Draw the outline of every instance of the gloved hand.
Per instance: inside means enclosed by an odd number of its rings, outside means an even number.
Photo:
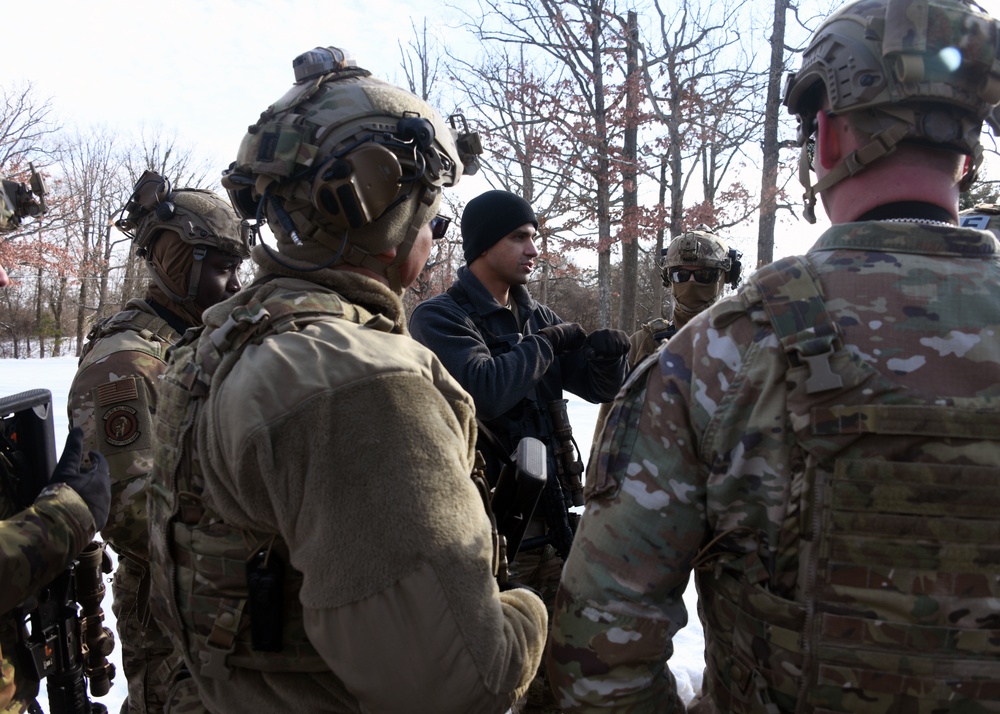
[[[568,323],[564,322],[542,328],[537,332],[546,338],[552,344],[553,350],[557,355],[567,351],[572,351],[584,345],[587,334],[578,323]]]
[[[83,442],[83,431],[78,426],[70,431],[63,452],[50,480],[50,485],[65,483],[74,489],[87,505],[94,519],[98,532],[105,526],[109,515],[111,496],[110,474],[108,462],[99,452],[89,451],[91,465],[85,470],[82,466]]]
[[[584,346],[593,350],[593,356],[597,359],[610,361],[619,359],[630,351],[630,343],[627,333],[622,330],[605,328],[593,331],[587,336]]]

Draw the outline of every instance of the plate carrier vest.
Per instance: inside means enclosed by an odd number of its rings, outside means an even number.
[[[199,662],[201,675],[226,680],[234,667],[273,672],[322,672],[330,669],[307,639],[299,595],[303,575],[286,564],[281,585],[280,648],[275,651],[253,647],[248,564],[262,557],[265,563],[273,556],[289,564],[289,549],[277,533],[237,528],[224,522],[204,499],[204,474],[194,446],[193,427],[213,382],[227,376],[246,347],[277,333],[299,330],[311,323],[339,319],[387,332],[394,328],[391,319],[372,313],[310,283],[282,278],[257,292],[247,305],[235,308],[226,322],[216,329],[190,330],[172,352],[173,367],[165,374],[158,398],[162,417],[158,419],[154,478],[150,484],[151,548],[154,555],[152,608],[177,645]]]
[[[706,633],[706,686],[720,711],[769,713],[1000,711],[1000,397],[948,398],[899,386],[846,350],[823,300],[821,287],[804,258],[787,258],[757,271],[739,294],[746,309],[762,306],[790,362],[784,383],[799,465],[791,486],[791,502],[777,545],[757,535],[757,551],[746,553],[709,546],[696,561],[696,578]]]

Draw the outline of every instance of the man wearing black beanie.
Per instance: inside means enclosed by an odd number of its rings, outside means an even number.
[[[625,331],[604,329],[588,333],[577,323],[565,322],[549,308],[534,301],[525,286],[539,256],[534,243],[539,223],[529,203],[513,193],[492,189],[469,201],[462,215],[461,227],[466,264],[449,290],[416,306],[408,324],[413,337],[435,352],[448,371],[474,397],[479,427],[477,447],[486,459],[488,479],[493,486],[521,438],[536,437],[548,447],[547,483],[518,553],[511,562],[511,578],[540,592],[551,613],[564,559],[568,554],[579,517],[567,506],[583,504],[580,485],[581,459],[566,437],[565,389],[592,403],[612,400],[624,380],[629,342]],[[558,712],[542,669],[516,712]]]

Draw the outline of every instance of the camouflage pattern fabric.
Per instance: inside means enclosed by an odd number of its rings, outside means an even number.
[[[109,520],[102,534],[120,556],[112,584],[113,608],[116,618],[124,672],[128,681],[129,695],[121,712],[162,711],[170,682],[168,674],[181,660],[168,637],[159,628],[149,613],[148,548],[148,523],[145,485],[152,467],[153,421],[157,400],[157,381],[165,369],[165,351],[181,337],[143,300],[130,300],[126,310],[93,327],[69,394],[70,425],[84,428],[85,448],[100,451],[109,463],[112,482],[112,502]]]
[[[630,348],[627,358],[628,367],[629,371],[634,370],[639,363],[654,352],[660,344],[676,332],[676,327],[662,318],[653,318],[644,324],[629,337]],[[601,433],[611,407],[612,402],[602,402],[597,417],[592,443],[596,443]]]
[[[1000,593],[996,521],[1000,458],[1000,296],[1000,246],[991,234],[941,225],[873,221],[833,226],[806,255],[807,268],[818,276],[834,330],[825,328],[815,301],[764,302],[754,282],[693,320],[631,376],[610,415],[588,473],[588,505],[563,574],[550,641],[548,672],[563,711],[667,712],[684,710],[668,666],[673,635],[688,622],[682,597],[692,570],[696,574],[708,665],[699,710],[780,712],[993,711],[1000,709],[1000,653],[995,602]],[[787,266],[774,280],[788,284],[803,279],[802,271]],[[799,366],[789,369],[788,348],[798,352]],[[827,389],[810,395],[813,376]]]
[[[85,502],[68,486],[61,484],[45,490],[30,508],[16,513],[12,500],[0,490],[0,545],[0,631],[0,712],[23,712],[37,694],[39,681],[26,677],[16,661],[16,648],[19,632],[23,625],[9,612],[35,594],[66,568],[74,556],[91,541],[95,533],[93,518]]]
[[[510,565],[510,580],[526,585],[536,591],[542,598],[551,619],[563,565],[563,561],[550,544],[539,548],[519,552],[516,558]],[[548,682],[543,661],[527,691],[512,709],[512,714],[559,714],[559,709]]]

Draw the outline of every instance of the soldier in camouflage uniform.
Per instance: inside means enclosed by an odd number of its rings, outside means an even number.
[[[83,461],[84,443],[82,431],[74,428],[69,434],[62,455],[49,483],[29,507],[21,509],[10,493],[5,479],[0,481],[0,581],[4,584],[0,591],[0,713],[25,713],[38,694],[39,681],[17,664],[19,635],[25,626],[24,622],[13,616],[11,611],[38,592],[64,571],[107,521],[111,497],[108,464],[98,452],[90,452],[88,460]]]
[[[664,286],[671,289],[673,296],[673,319],[669,322],[661,318],[655,318],[645,323],[629,337],[630,348],[627,359],[630,372],[664,342],[669,339],[693,317],[719,300],[727,283],[733,290],[739,285],[741,269],[740,252],[728,247],[704,225],[693,230],[676,236],[665,251],[660,269]],[[593,441],[598,440],[612,402],[603,402],[599,411]]]
[[[152,465],[152,418],[156,411],[158,381],[166,366],[166,351],[189,328],[201,324],[202,311],[241,289],[237,269],[250,250],[232,206],[208,190],[192,189],[171,190],[168,181],[148,170],[139,180],[116,225],[134,241],[139,255],[144,256],[151,280],[144,298],[130,300],[123,311],[92,326],[69,395],[70,424],[84,429],[89,447],[102,452],[110,462],[114,497],[110,520],[102,534],[119,556],[113,583],[113,602],[129,694],[121,712],[162,712],[170,685],[176,678],[182,662],[169,639],[158,629],[149,612],[148,531],[145,484]]]
[[[252,125],[223,181],[237,210],[248,220],[264,217],[276,236],[277,251],[262,243],[253,249],[258,278],[246,291],[206,311],[205,328],[177,345],[161,387],[150,504],[154,613],[182,649],[200,696],[212,712],[412,712],[501,714],[526,689],[540,662],[547,623],[545,608],[535,594],[523,589],[500,592],[494,578],[497,552],[482,499],[471,479],[475,438],[473,402],[429,351],[407,336],[400,294],[424,268],[439,221],[435,216],[442,192],[475,166],[478,137],[449,127],[425,101],[372,77],[336,48],[317,48],[295,59],[296,84]]]
[[[22,714],[32,704],[38,692],[39,682],[26,676],[16,660],[19,633],[25,626],[10,612],[62,573],[105,523],[108,516],[111,494],[107,462],[99,453],[91,452],[87,465],[83,465],[83,433],[78,429],[70,432],[62,455],[49,484],[28,507],[17,503],[6,479],[0,479],[0,615],[0,712]],[[0,192],[0,232],[14,231],[25,215],[38,215],[45,209],[27,189],[12,181],[4,180]],[[0,288],[8,284],[7,273],[0,267]],[[19,188],[23,191],[20,200],[14,200]]]
[[[662,712],[683,711],[669,667],[673,636],[688,622],[682,596],[693,570],[705,636],[706,667],[701,695],[689,708],[701,712],[1000,712],[1000,529],[1000,244],[992,233],[958,227],[958,191],[972,180],[982,152],[979,139],[984,118],[996,128],[1000,86],[1000,24],[974,4],[960,0],[860,0],[845,6],[821,24],[786,86],[784,103],[800,120],[801,171],[809,214],[818,192],[833,225],[804,256],[784,259],[758,270],[738,292],[698,316],[631,376],[610,415],[589,474],[588,504],[560,586],[548,664],[564,712]],[[810,163],[819,181],[811,186]]]

